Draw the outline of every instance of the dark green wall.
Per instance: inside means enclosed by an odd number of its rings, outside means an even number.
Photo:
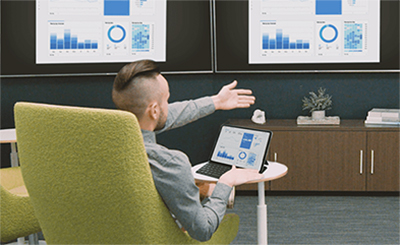
[[[180,149],[187,153],[194,164],[207,159],[216,133],[220,124],[224,122],[229,118],[250,118],[254,110],[258,108],[266,111],[267,119],[294,119],[301,115],[307,115],[306,111],[302,111],[302,98],[308,95],[308,91],[315,91],[320,87],[325,87],[333,100],[333,109],[327,112],[328,116],[338,115],[343,119],[365,119],[367,111],[374,107],[389,108],[399,108],[399,74],[395,73],[384,74],[376,73],[348,73],[344,74],[334,73],[323,73],[321,74],[214,74],[192,75],[164,75],[169,82],[171,95],[170,102],[174,101],[200,97],[204,95],[212,95],[218,92],[223,85],[235,79],[239,80],[239,87],[246,87],[252,89],[257,99],[255,105],[248,109],[239,109],[232,111],[219,111],[208,117],[181,128],[159,135],[158,141],[169,148]],[[108,108],[114,108],[110,94],[114,76],[88,76],[86,77],[52,77],[30,78],[2,78],[1,83],[1,128],[14,128],[13,105],[18,101],[38,102],[67,105]],[[10,166],[9,157],[10,148],[7,143],[1,146],[1,167]]]

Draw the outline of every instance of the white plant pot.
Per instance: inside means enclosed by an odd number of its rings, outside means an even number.
[[[319,110],[317,111],[313,111],[311,115],[313,120],[321,120],[325,118],[325,110]]]

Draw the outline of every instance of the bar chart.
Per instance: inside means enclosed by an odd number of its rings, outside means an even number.
[[[64,32],[63,36],[60,37],[57,33],[51,33],[50,36],[50,49],[52,50],[83,49],[98,49],[98,40],[84,39],[80,39],[77,34],[72,34],[70,29],[65,29]]]
[[[263,54],[276,56],[277,55],[290,54],[295,55],[302,54],[306,54],[312,52],[313,45],[314,29],[314,23],[310,21],[288,21],[266,20],[262,20],[260,23],[261,27],[260,29],[261,43],[260,47]]]
[[[59,21],[48,21],[48,39],[47,43],[48,47],[48,53],[50,57],[62,57],[85,56],[89,57],[92,56],[97,56],[101,54],[102,42],[101,33],[102,27],[101,22],[94,22],[90,21],[86,22],[81,22],[61,20]]]
[[[308,40],[299,39],[291,38],[289,34],[284,34],[282,29],[277,29],[275,34],[271,35],[270,33],[263,33],[262,38],[262,49],[264,50],[268,50],[293,49],[310,49],[310,41]]]
[[[221,152],[223,151],[219,151],[217,154],[217,157],[226,159],[230,160],[234,160],[234,158],[231,154],[230,156],[226,151]]]

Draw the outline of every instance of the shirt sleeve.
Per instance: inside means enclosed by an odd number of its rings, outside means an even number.
[[[170,211],[186,230],[192,238],[201,241],[206,241],[210,239],[212,235],[218,227],[225,213],[228,201],[232,188],[224,184],[217,183],[212,195],[202,203],[200,201],[199,190],[194,181],[189,160],[185,154],[179,151],[171,150],[164,150],[162,159],[149,159],[163,164],[151,164],[154,181],[157,189],[160,195]]]
[[[169,104],[168,109],[168,114],[166,123],[163,129],[156,132],[157,134],[175,128],[180,127],[197,120],[208,115],[212,114],[215,110],[214,102],[211,97],[204,97],[199,99],[193,100],[189,100],[180,102],[176,102]]]

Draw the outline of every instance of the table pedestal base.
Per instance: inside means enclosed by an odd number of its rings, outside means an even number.
[[[17,151],[16,144],[17,143],[13,142],[11,144],[11,151],[10,155],[11,167],[15,167],[19,166],[18,154]]]
[[[268,232],[267,229],[267,206],[265,200],[265,191],[264,182],[259,182],[258,185],[258,199],[257,214],[257,218],[258,238],[258,245],[267,245]]]
[[[280,163],[269,161],[268,164],[268,170],[263,172],[263,179],[255,181],[251,181],[245,184],[258,183],[258,194],[257,217],[257,237],[259,245],[267,245],[268,236],[267,229],[267,208],[265,196],[265,182],[277,179],[282,177],[286,175],[289,169],[284,165]],[[218,179],[196,173],[196,171],[207,163],[206,161],[205,163],[199,164],[192,167],[192,172],[195,179],[206,182],[217,183]]]

